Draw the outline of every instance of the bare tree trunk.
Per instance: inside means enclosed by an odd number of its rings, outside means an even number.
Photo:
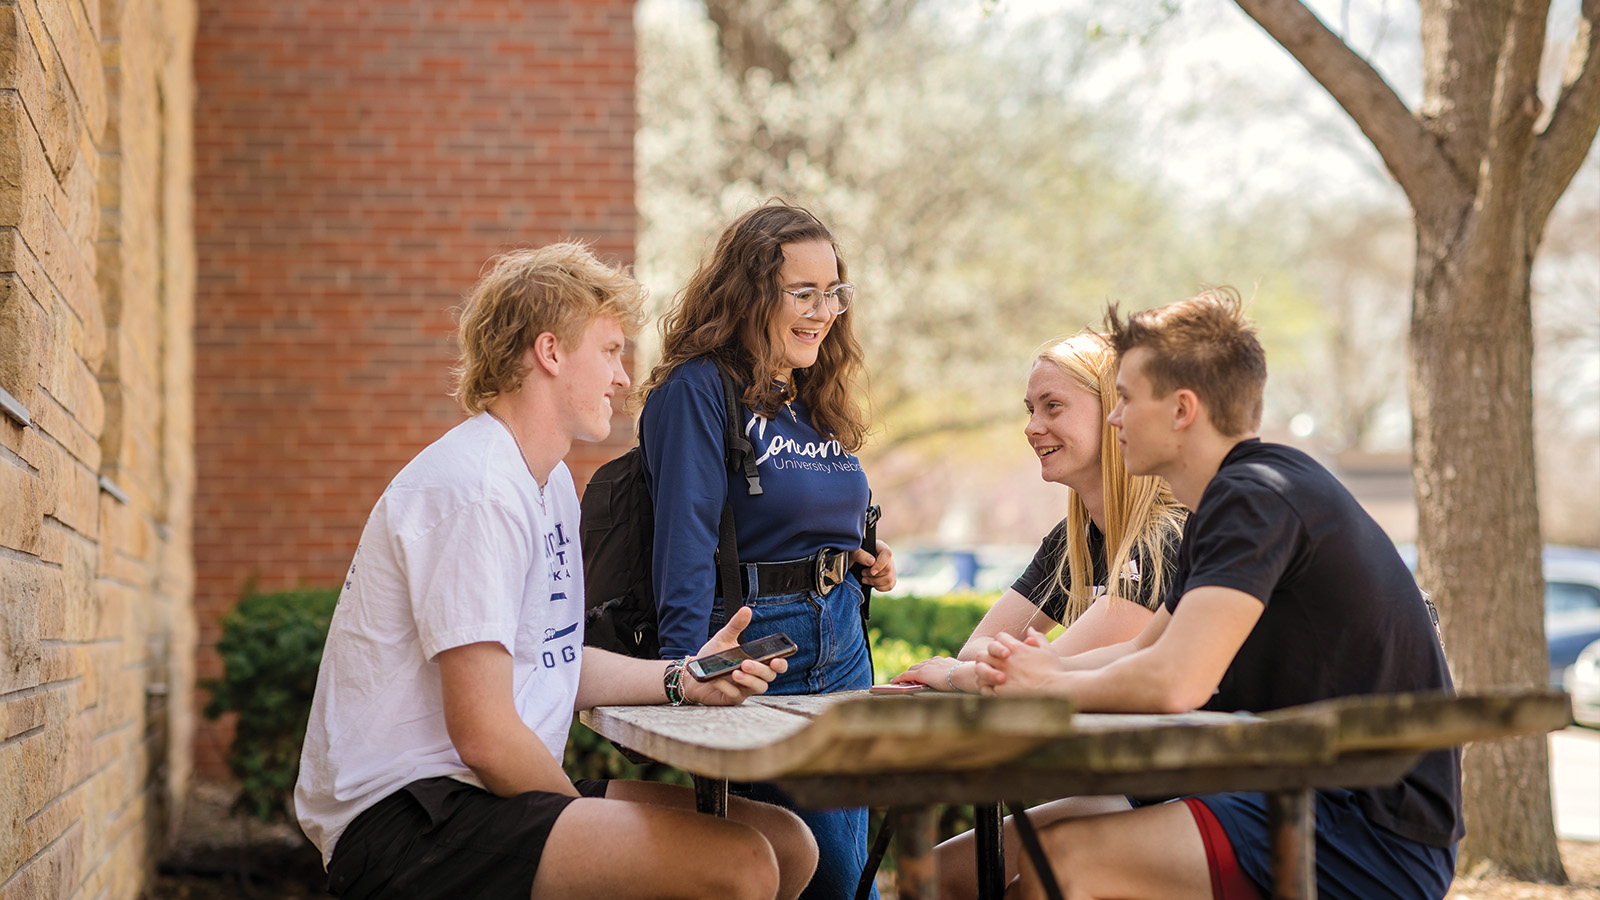
[[[1542,579],[1532,431],[1532,336],[1529,276],[1532,256],[1515,250],[1528,245],[1523,229],[1476,222],[1469,196],[1461,208],[1467,231],[1451,242],[1444,223],[1419,223],[1411,344],[1415,482],[1418,498],[1419,579],[1437,603],[1456,684],[1462,690],[1545,684]],[[1541,736],[1467,746],[1464,756],[1463,794],[1469,833],[1459,852],[1463,870],[1485,859],[1513,877],[1561,883],[1567,881],[1555,840],[1545,738]],[[1462,262],[1482,257],[1471,242],[1510,230],[1516,237],[1511,247],[1500,250],[1494,265],[1476,266]]]

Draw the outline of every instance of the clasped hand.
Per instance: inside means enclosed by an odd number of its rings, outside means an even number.
[[[1052,694],[1052,680],[1063,671],[1060,658],[1044,633],[1030,626],[1022,640],[1008,633],[1001,633],[988,643],[977,660],[976,677],[980,693],[987,696],[1036,696]]]

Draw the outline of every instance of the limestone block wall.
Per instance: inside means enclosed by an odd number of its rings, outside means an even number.
[[[195,270],[191,217],[194,0],[0,0],[0,898],[137,898],[148,878],[191,771],[194,622],[191,517],[194,478],[191,332]]]

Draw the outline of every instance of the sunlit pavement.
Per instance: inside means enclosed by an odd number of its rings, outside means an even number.
[[[1551,734],[1549,741],[1554,808],[1557,834],[1563,839],[1600,840],[1600,730],[1574,727]]]

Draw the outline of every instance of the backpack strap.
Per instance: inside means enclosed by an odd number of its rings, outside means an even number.
[[[739,423],[739,393],[736,381],[720,361],[715,361],[723,389],[726,421],[725,436],[725,463],[730,471],[742,471],[746,481],[746,491],[749,496],[757,496],[763,493],[756,467],[753,447]]]
[[[747,494],[754,497],[763,493],[756,469],[753,448],[739,424],[739,408],[737,385],[731,373],[718,361],[714,360],[723,390],[725,421],[724,445],[726,466],[729,471],[741,471],[745,478]],[[726,621],[743,606],[743,579],[737,549],[736,527],[731,501],[725,502],[719,522],[719,541],[716,561],[721,588],[717,601]]]
[[[862,549],[875,556],[878,552],[876,538],[878,522],[881,516],[881,507],[871,502],[871,493],[869,488],[868,504],[864,517]],[[872,644],[868,628],[870,617],[870,600],[873,589],[869,584],[861,583],[862,600],[859,609],[864,636],[867,644],[869,673],[875,682],[875,662],[872,655]],[[864,573],[859,565],[856,569],[858,578]]]
[[[719,525],[719,543],[716,560],[720,583],[720,594],[716,599],[726,621],[744,605],[742,572],[737,553],[736,532],[731,503],[725,503]]]

